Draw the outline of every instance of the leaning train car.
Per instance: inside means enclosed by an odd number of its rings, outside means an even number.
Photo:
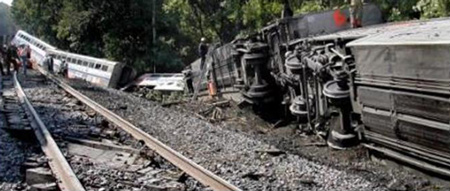
[[[227,93],[228,92],[233,93],[241,91],[250,92],[243,95],[242,99],[244,99],[248,102],[270,101],[263,91],[270,89],[265,79],[259,79],[255,82],[252,81],[255,77],[253,69],[249,64],[245,64],[244,54],[255,49],[266,49],[260,54],[270,54],[270,71],[263,68],[263,73],[271,73],[277,70],[284,70],[276,63],[284,63],[285,58],[283,52],[285,52],[289,42],[308,37],[331,33],[339,31],[350,29],[349,18],[349,9],[338,9],[334,10],[295,16],[290,18],[279,19],[261,30],[262,35],[257,35],[249,37],[245,39],[238,39],[231,43],[220,46],[215,45],[211,46],[206,61],[206,69],[200,69],[200,59],[191,64],[196,90],[200,92],[206,90],[207,81],[215,82],[218,91]],[[366,4],[363,11],[365,16],[363,18],[362,25],[366,26],[383,23],[383,18],[380,10],[375,4]],[[253,47],[246,47],[249,41],[258,41],[263,40],[266,47],[255,47],[258,45],[252,44]],[[203,70],[208,70],[211,76],[204,77]],[[252,83],[256,83],[253,89],[250,88]],[[255,57],[248,59],[259,60]],[[254,92],[255,88],[260,92]],[[252,57],[256,55],[246,55]]]
[[[60,50],[29,34],[24,31],[19,30],[14,37],[11,42],[17,46],[24,45],[29,45],[31,50],[31,62],[42,66],[45,57],[50,53],[55,58],[54,67],[58,71],[61,61],[65,60],[68,64],[69,69],[68,73],[70,78],[74,78],[81,79],[100,86],[114,88],[126,85],[136,77],[136,71],[132,68],[122,63],[92,57],[68,52]]]
[[[125,66],[123,63],[111,61],[105,59],[101,59],[83,55],[71,53],[65,51],[57,50],[48,50],[48,54],[52,55],[54,58],[54,69],[58,71],[63,60],[68,64],[68,78],[81,79],[99,86],[106,87],[115,88],[119,85],[129,81],[132,77],[129,72],[124,72],[128,70],[124,70]]]
[[[56,48],[45,42],[31,35],[24,31],[20,30],[19,30],[14,37],[11,42],[15,45],[17,46],[24,45],[29,45],[31,50],[31,62],[37,64],[41,63],[42,61],[45,57],[47,53],[46,51],[51,50],[55,50]]]
[[[408,24],[395,30],[386,30],[381,33],[356,40],[345,45],[351,49],[355,65],[355,72],[353,85],[364,126],[364,138],[375,145],[367,145],[372,149],[382,151],[392,157],[414,165],[420,166],[432,172],[450,177],[450,90],[449,86],[450,72],[450,63],[448,51],[450,46],[450,18]],[[421,159],[425,164],[421,163],[417,158]]]
[[[325,27],[317,30],[322,22],[307,22],[316,19],[327,17],[312,17],[305,16],[286,19],[264,28],[261,33],[250,38],[237,40],[232,43],[233,51],[223,57],[225,60],[215,61],[211,52],[210,62],[225,63],[231,59],[232,85],[239,87],[243,100],[253,105],[269,105],[274,103],[283,106],[285,118],[294,119],[301,127],[326,137],[329,147],[343,149],[362,143],[369,148],[380,152],[390,157],[441,175],[450,176],[450,125],[450,90],[448,84],[450,77],[450,65],[448,55],[450,27],[450,18],[425,21],[413,21],[382,24],[381,16],[375,20],[363,22],[363,28],[353,29],[343,25],[339,29],[332,27],[327,34]],[[220,76],[213,70],[209,70],[217,77],[216,81],[220,81]],[[377,10],[369,5],[363,10]],[[324,13],[324,15],[335,15],[336,11]],[[336,17],[328,16],[333,25]],[[339,10],[339,14],[347,13]]]
[[[450,70],[448,57],[450,18],[432,20],[392,23],[334,33],[291,42],[285,63],[286,69],[298,78],[300,97],[291,101],[291,113],[306,119],[305,123],[317,128],[324,122],[330,123],[328,131],[328,144],[335,148],[346,148],[363,141],[366,147],[381,152],[390,157],[441,175],[450,176],[450,148],[449,136],[450,108],[448,82]]]

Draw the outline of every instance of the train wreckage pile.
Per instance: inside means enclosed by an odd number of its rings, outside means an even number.
[[[210,65],[211,79],[222,93],[239,92],[243,100],[258,110],[298,122],[301,128],[326,137],[328,145],[333,148],[342,149],[352,147],[361,143],[368,148],[381,152],[388,156],[441,175],[450,176],[449,123],[449,103],[450,91],[448,84],[450,65],[447,50],[449,45],[450,19],[443,19],[380,24],[379,11],[368,3],[363,9],[369,16],[363,19],[364,28],[347,30],[346,26],[338,26],[331,23],[329,17],[337,12],[327,12],[282,19],[262,29],[260,33],[244,39],[238,39],[226,45],[214,48],[210,53],[207,61]],[[197,62],[192,64],[193,70],[201,70]],[[197,77],[197,83],[201,83],[202,77]]]

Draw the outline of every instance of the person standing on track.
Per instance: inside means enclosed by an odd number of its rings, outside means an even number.
[[[6,62],[7,75],[9,75],[11,74],[10,69],[10,64],[12,63],[14,67],[14,69],[17,73],[18,68],[18,64],[17,60],[19,60],[19,56],[18,55],[16,46],[12,43],[11,43],[7,50]]]
[[[28,63],[27,64],[29,65],[26,65],[31,67],[29,68],[32,68],[31,57],[31,52],[32,52],[30,47],[28,44],[26,48],[27,50],[27,57]]]
[[[1,48],[0,46],[0,66],[1,74],[4,75],[5,75],[3,68],[3,66],[6,60],[6,47],[4,44]]]
[[[194,93],[193,81],[193,77],[191,67],[189,66],[184,70],[183,71],[184,76],[186,87],[187,85],[188,94],[190,94]]]
[[[203,36],[201,39],[201,41],[198,48],[198,52],[201,58],[200,70],[203,71],[206,57],[206,55],[208,52],[208,45],[206,44],[206,40]]]
[[[64,78],[68,77],[68,66],[66,60],[63,59],[60,65],[60,67],[59,74],[63,76]]]
[[[31,51],[29,45],[26,45],[28,46],[25,46],[21,49],[20,54],[20,58],[22,62],[22,65],[25,77],[27,74],[27,70],[29,59],[31,56]]]
[[[53,73],[53,70],[54,60],[52,55],[48,54],[46,57],[46,58],[44,62],[45,65],[47,65],[47,68],[50,73]]]

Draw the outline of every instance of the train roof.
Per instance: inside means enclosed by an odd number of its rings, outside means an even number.
[[[374,76],[386,78],[398,78],[412,80],[416,80],[437,83],[448,83],[450,76],[450,55],[447,53],[450,45],[450,18],[443,19],[422,21],[389,31],[384,31],[379,33],[355,40],[347,44],[347,46],[353,48],[353,52],[357,69],[358,76]]]
[[[314,41],[323,41],[339,39],[345,40],[352,39],[356,39],[376,35],[381,33],[385,34],[387,32],[400,30],[404,28],[408,28],[408,30],[413,29],[411,28],[418,27],[424,25],[428,25],[438,23],[444,21],[444,22],[450,18],[437,18],[439,19],[421,20],[415,20],[407,21],[393,22],[363,27],[361,28],[351,29],[334,33],[325,35],[321,35],[314,37],[309,38]]]
[[[119,62],[112,61],[105,59],[92,57],[79,54],[71,53],[65,51],[59,50],[49,50],[48,52],[55,54],[64,54],[71,57],[78,59],[82,59],[91,61],[92,62],[101,62],[105,64],[114,65],[119,64]]]
[[[34,41],[36,41],[44,46],[46,46],[46,48],[55,49],[57,48],[43,41],[38,38],[37,38],[22,30],[20,30],[16,33],[21,34],[28,36],[29,38],[33,38]]]
[[[437,19],[425,21],[415,22],[411,24],[400,27],[395,28],[395,30],[384,30],[376,34],[365,37],[354,41],[349,43],[348,46],[353,47],[357,46],[390,45],[437,45],[450,44],[450,18],[446,18],[442,19]]]

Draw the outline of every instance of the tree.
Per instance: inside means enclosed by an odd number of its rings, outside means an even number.
[[[61,49],[77,53],[106,58],[124,62],[134,67],[142,73],[152,71],[155,65],[158,72],[178,72],[183,67],[183,63],[188,64],[198,58],[196,49],[201,37],[205,37],[212,43],[218,42],[225,43],[229,42],[238,36],[243,36],[255,33],[270,22],[280,18],[284,3],[287,1],[296,14],[301,14],[348,6],[347,0],[149,0],[117,0],[113,1],[103,0],[14,0],[12,7],[12,13],[17,23],[27,31],[47,41]],[[449,15],[450,5],[449,0],[372,0],[380,6],[384,14],[389,21],[407,20],[414,18],[429,18]],[[151,19],[156,16],[155,22]]]
[[[13,13],[18,23],[31,33],[48,41],[59,48],[73,52],[98,57],[105,57],[109,59],[121,61],[135,67],[138,71],[142,72],[149,71],[153,68],[151,63],[155,63],[160,72],[174,71],[182,69],[182,62],[171,49],[166,37],[164,31],[169,31],[163,16],[157,16],[159,18],[155,24],[155,32],[161,34],[153,43],[152,32],[152,10],[156,11],[155,15],[162,14],[162,1],[158,1],[153,5],[157,6],[153,9],[151,1],[143,0],[128,1],[124,0],[109,1],[105,0],[92,1],[88,0],[15,0],[13,4]]]
[[[427,18],[444,17],[449,16],[450,6],[450,0],[419,0],[415,8],[421,13],[422,18]]]

